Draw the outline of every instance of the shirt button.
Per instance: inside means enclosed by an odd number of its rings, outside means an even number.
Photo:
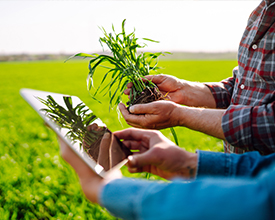
[[[255,43],[252,47],[252,49],[256,50],[257,49],[257,45]]]
[[[242,89],[246,88],[245,87],[245,85],[243,84],[239,87]]]

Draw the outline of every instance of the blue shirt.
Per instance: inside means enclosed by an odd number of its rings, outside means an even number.
[[[148,181],[144,180],[126,178],[114,180],[107,184],[102,191],[100,200],[102,205],[108,209],[113,215],[123,219],[154,219],[158,220],[181,219],[199,219],[224,220],[228,219],[232,220],[245,219],[256,220],[275,219],[275,163],[275,153],[267,156],[262,156],[257,152],[251,152],[240,155],[236,154],[228,154],[202,151],[198,151],[198,168],[196,181],[186,181],[182,179],[177,179],[171,182]]]

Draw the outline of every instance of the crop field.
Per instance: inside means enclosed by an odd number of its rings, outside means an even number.
[[[86,89],[86,79],[88,71],[88,60],[73,60],[65,63],[60,61],[6,62],[0,63],[0,216],[0,220],[13,219],[114,219],[105,209],[86,200],[82,193],[77,177],[71,167],[64,162],[59,154],[59,147],[55,134],[44,125],[42,120],[38,115],[21,97],[18,91],[22,88],[30,88],[78,96],[89,106],[98,117],[102,119],[112,132],[129,127],[122,118],[119,119],[116,109],[109,109],[108,97],[103,97],[101,104],[93,100]],[[232,69],[237,65],[237,61],[182,61],[162,60],[158,65],[164,68],[160,72],[188,80],[204,82],[219,81],[232,75]],[[179,141],[180,147],[193,152],[197,149],[217,151],[222,151],[222,141],[185,128],[175,128]],[[128,177],[137,177],[144,178],[145,174],[137,175],[129,174],[126,168],[122,168],[123,174]],[[162,132],[169,138],[173,140],[170,130],[166,129]],[[97,82],[96,77],[104,73],[102,69],[95,73],[95,82]],[[126,95],[123,102],[127,101]]]

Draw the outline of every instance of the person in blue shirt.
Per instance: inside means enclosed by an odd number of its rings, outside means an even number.
[[[123,140],[124,144],[129,148],[137,152],[129,158],[128,166],[130,172],[148,172],[156,174],[170,181],[152,181],[134,178],[122,178],[118,171],[104,179],[97,175],[60,139],[60,144],[62,157],[73,167],[78,175],[84,193],[91,202],[97,203],[108,209],[111,214],[122,219],[156,219],[160,220],[175,219],[209,219],[214,220],[219,219],[245,219],[256,220],[275,219],[275,153],[264,157],[257,152],[250,152],[242,154],[228,154],[215,152],[199,151],[192,153],[188,152],[177,146],[158,131],[131,128],[120,131],[114,132],[116,137]],[[102,141],[102,145],[108,142],[106,134]]]

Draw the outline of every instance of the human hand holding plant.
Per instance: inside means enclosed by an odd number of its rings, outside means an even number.
[[[102,29],[104,36],[100,40],[101,45],[106,44],[111,51],[111,55],[78,53],[68,59],[79,56],[82,57],[90,57],[89,65],[88,84],[87,83],[89,92],[93,86],[93,77],[97,68],[101,66],[107,69],[107,71],[103,77],[101,82],[92,97],[96,100],[96,95],[103,92],[109,95],[109,107],[117,106],[122,101],[122,97],[127,84],[131,83],[131,89],[129,92],[129,96],[131,97],[127,103],[130,106],[137,104],[149,103],[153,101],[165,99],[155,84],[150,80],[146,80],[145,76],[153,73],[157,73],[158,68],[158,57],[165,54],[161,52],[156,53],[146,52],[137,52],[137,48],[143,48],[148,45],[138,43],[139,39],[135,37],[135,33],[133,32],[127,35],[125,31],[125,20],[122,21],[122,32],[117,34],[116,33],[113,26],[113,33],[107,33],[103,27]],[[170,129],[174,137],[176,143],[178,144],[177,136],[172,126]],[[153,42],[158,42],[144,37],[143,40]],[[110,66],[103,66],[102,64],[107,62]],[[107,85],[102,85],[108,81]]]
[[[165,100],[169,100],[179,104],[196,107],[206,107],[215,108],[215,101],[209,89],[203,83],[193,82],[177,78],[177,77],[170,75],[159,74],[157,75],[148,75],[144,77],[143,81],[150,81],[154,83],[158,88],[165,98]],[[127,89],[124,90],[124,94],[128,96],[130,100],[130,94],[133,83],[127,83]]]
[[[185,103],[184,102],[184,97],[185,97],[183,80],[181,80],[175,77],[170,75],[159,74],[157,75],[148,75],[144,77],[143,81],[147,80],[152,82],[157,86],[159,90],[165,98],[167,100],[173,101],[173,102],[181,104]],[[128,96],[129,100],[131,98],[130,95],[133,84],[134,83],[128,83],[127,85],[127,89],[124,90],[124,94]]]
[[[112,26],[113,33],[107,33],[103,27],[102,29],[104,36],[100,38],[100,42],[103,48],[103,44],[107,45],[111,52],[111,55],[99,54],[93,54],[79,53],[70,57],[69,59],[80,56],[81,57],[88,57],[92,59],[89,62],[89,72],[87,80],[89,92],[93,86],[93,77],[97,68],[102,67],[107,69],[107,71],[103,76],[100,84],[97,88],[92,96],[95,100],[97,94],[104,92],[104,95],[109,94],[109,103],[110,107],[118,105],[121,101],[123,92],[126,88],[127,83],[131,82],[132,86],[131,95],[132,99],[128,102],[131,106],[139,96],[147,93],[143,91],[149,91],[149,95],[157,93],[158,90],[155,84],[149,81],[144,82],[142,79],[151,73],[156,73],[159,68],[158,66],[158,57],[165,54],[161,52],[156,53],[146,52],[137,52],[137,48],[143,48],[148,45],[139,43],[139,39],[135,37],[135,33],[133,32],[127,35],[125,29],[125,20],[122,21],[122,32],[117,34]],[[159,42],[146,38],[142,38],[142,40],[158,43]],[[110,66],[103,66],[106,62]],[[161,96],[155,95],[158,99]],[[103,84],[110,80],[107,84]]]
[[[128,124],[134,127],[140,128],[159,129],[163,129],[180,125],[179,122],[180,117],[177,111],[181,106],[171,101],[161,100],[162,101],[157,101],[145,104],[137,104],[129,108],[129,111],[123,103],[120,103],[119,106],[121,113]]]

